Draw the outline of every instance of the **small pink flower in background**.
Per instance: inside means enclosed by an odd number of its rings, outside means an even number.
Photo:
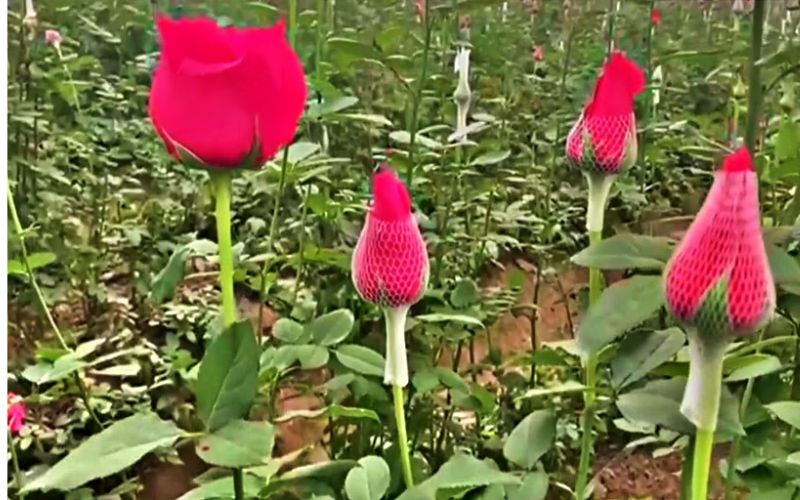
[[[57,49],[59,49],[62,41],[62,37],[59,31],[51,29],[45,30],[45,41]]]
[[[762,236],[758,197],[758,179],[748,149],[742,148],[727,157],[722,170],[716,172],[714,181],[702,207],[665,269],[665,295],[668,308],[675,317],[686,325],[695,327],[701,335],[745,335],[756,330],[770,319],[775,307],[775,288]]]
[[[9,429],[12,433],[17,434],[24,426],[27,412],[27,408],[22,398],[18,395],[12,392],[8,392],[8,402],[7,417]]]
[[[544,47],[540,45],[535,45],[532,51],[532,56],[534,60],[535,61],[540,62],[544,60],[545,56],[545,51]]]
[[[660,10],[656,8],[652,10],[651,15],[651,22],[654,26],[658,27],[661,25],[662,19],[662,14]]]
[[[426,0],[415,0],[415,9],[418,16],[420,20],[423,20],[425,16],[426,2]]]

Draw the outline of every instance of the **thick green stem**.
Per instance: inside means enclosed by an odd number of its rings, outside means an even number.
[[[680,500],[691,500],[691,487],[693,460],[693,454],[695,447],[695,439],[692,435],[683,453],[683,460],[681,472],[681,485]]]
[[[404,480],[406,487],[410,489],[414,484],[410,458],[410,452],[408,442],[405,418],[404,405],[404,397],[403,388],[399,385],[392,385],[392,389],[394,404],[394,409],[398,438],[398,447],[400,451],[400,456]]]
[[[704,500],[708,498],[707,494],[708,486],[708,477],[713,448],[714,436],[714,430],[709,430],[697,429],[695,441],[693,460],[691,496],[692,500]]]
[[[581,422],[581,452],[575,490],[576,497],[580,500],[584,498],[589,479],[591,460],[593,452],[593,437],[594,407],[596,398],[597,366],[598,362],[597,355],[592,355],[585,361],[584,368],[585,384],[587,388],[584,394],[584,410]],[[589,268],[589,298],[590,306],[596,303],[602,293],[603,284],[601,270],[596,268]],[[589,231],[590,245],[597,245],[602,239],[602,218],[600,219],[601,229]],[[590,200],[592,189],[590,186]]]
[[[231,174],[227,172],[213,172],[211,175],[215,193],[216,209],[215,208],[217,231],[220,273],[220,283],[222,295],[222,308],[225,327],[232,325],[236,320],[236,307],[233,282],[234,267],[233,262],[233,250],[231,232],[231,202],[232,180]]]
[[[17,449],[13,441],[13,436],[9,427],[7,428],[8,446],[12,458],[12,462],[17,490],[18,490],[17,496],[19,500],[24,500],[25,496],[21,491],[24,486],[24,477],[20,469]]]
[[[596,394],[596,382],[597,360],[596,355],[593,355],[587,359],[584,366],[585,382],[587,388],[584,394],[584,410],[581,421],[581,452],[575,490],[576,499],[582,500],[585,496],[585,492],[588,485],[593,451],[593,435],[594,409]]]
[[[231,231],[231,219],[232,175],[228,172],[212,172],[211,176],[215,191],[217,232],[220,272],[220,284],[222,292],[222,307],[224,324],[226,328],[236,322],[236,308],[233,277],[234,270],[233,249]],[[243,500],[243,470],[234,467],[233,471],[234,494],[236,500]]]
[[[755,64],[761,58],[762,50],[763,32],[764,18],[767,0],[754,0],[751,47],[751,52],[749,72],[748,97],[748,113],[745,136],[745,144],[750,152],[754,155],[761,111],[762,100],[761,67]]]
[[[702,335],[695,331],[688,331],[690,365],[688,378],[681,406],[681,412],[697,427],[692,472],[692,500],[707,498],[708,481],[714,437],[718,417],[722,384],[723,361],[727,342],[726,337],[715,337],[711,335]]]

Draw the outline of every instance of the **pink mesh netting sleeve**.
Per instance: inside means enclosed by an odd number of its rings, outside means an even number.
[[[426,286],[428,271],[428,258],[425,244],[414,217],[411,213],[403,219],[390,221],[380,219],[369,213],[353,254],[352,269],[353,282],[360,295],[366,300],[385,307],[395,307],[414,304],[421,298]]]
[[[722,171],[717,173],[714,183],[703,206],[667,267],[665,274],[665,288],[667,303],[674,316],[683,322],[709,332],[740,335],[750,333],[771,316],[775,301],[775,291],[762,236],[758,203],[758,180],[754,171]]]
[[[635,118],[633,114],[610,116],[588,116],[585,112],[572,128],[567,138],[567,155],[572,164],[579,168],[604,174],[615,174],[619,173],[632,164],[636,156],[636,131]]]

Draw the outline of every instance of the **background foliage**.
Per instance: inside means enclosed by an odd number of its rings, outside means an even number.
[[[213,15],[224,24],[270,24],[288,13],[287,3],[52,0],[37,5],[37,29],[23,25],[24,2],[9,1],[9,178],[29,249],[28,262],[74,351],[60,349],[35,299],[17,237],[9,235],[9,384],[29,405],[28,426],[13,439],[28,488],[71,490],[70,499],[103,494],[157,498],[147,487],[160,464],[182,462],[196,482],[185,498],[217,498],[233,491],[223,468],[194,467],[183,443],[213,421],[236,426],[226,435],[262,436],[248,447],[209,457],[198,440],[197,454],[206,464],[246,468],[245,489],[263,498],[395,498],[401,491],[388,393],[381,384],[383,341],[380,313],[355,295],[349,276],[349,256],[362,222],[372,168],[386,160],[409,181],[432,261],[431,288],[413,312],[409,335],[412,382],[408,410],[416,471],[424,483],[401,499],[472,493],[477,499],[567,497],[577,461],[581,391],[578,337],[591,339],[603,362],[598,430],[602,450],[594,472],[641,447],[656,456],[687,450],[693,429],[677,410],[687,364],[683,333],[664,314],[658,275],[674,245],[634,234],[675,237],[659,229],[696,213],[720,159],[744,133],[751,18],[716,3],[658,2],[664,17],[650,37],[649,2],[626,0],[611,19],[608,2],[431,2],[418,13],[414,4],[394,1],[310,0],[297,4],[295,46],[305,65],[312,96],[294,144],[262,170],[238,176],[233,187],[239,309],[262,340],[256,404],[248,421],[216,416],[202,405],[207,390],[197,364],[219,332],[212,204],[206,173],[185,168],[168,157],[147,119],[147,96],[158,49],[152,18],[155,12]],[[764,219],[780,293],[779,318],[760,335],[733,344],[728,358],[720,440],[735,442],[736,486],[786,499],[797,492],[800,444],[797,440],[800,390],[800,268],[797,261],[800,203],[800,109],[796,106],[799,10],[789,2],[770,2],[761,65],[765,87],[758,160]],[[618,236],[588,251],[584,234],[585,190],[581,175],[565,163],[563,139],[588,97],[607,52],[608,34],[649,72],[650,89],[638,102],[641,161],[615,184],[606,221]],[[609,290],[591,322],[561,324],[562,338],[536,338],[537,298],[529,290],[556,284],[576,264],[638,275]],[[469,140],[454,138],[455,49],[471,46]],[[531,319],[523,350],[510,353],[491,343],[504,329],[488,327],[507,315]],[[309,429],[308,421],[325,430],[315,439],[288,447],[293,425]],[[44,471],[83,443],[91,460]],[[314,398],[311,406],[292,410],[283,404],[288,394]],[[63,58],[42,36],[50,28],[61,31]],[[476,355],[477,338],[489,338],[486,356]],[[544,61],[532,58],[533,46],[544,47]],[[95,440],[102,426],[114,439]],[[584,291],[577,284],[577,307],[583,307]]]

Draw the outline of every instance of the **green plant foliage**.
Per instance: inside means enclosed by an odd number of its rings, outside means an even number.
[[[380,500],[384,495],[389,486],[390,472],[389,467],[385,461],[381,458],[376,456],[367,456],[358,460],[358,465],[354,467],[349,471],[345,480],[345,491],[349,500]]]
[[[661,276],[635,276],[626,280],[614,284],[604,291],[599,301],[589,309],[577,332],[578,342],[583,355],[589,355],[598,351],[603,347],[629,330],[637,326],[649,318],[665,304]]]
[[[552,446],[555,438],[556,422],[555,415],[549,410],[538,410],[531,413],[520,422],[509,435],[503,448],[503,454],[510,461],[526,469],[532,469],[539,460]]]
[[[171,422],[162,420],[153,414],[138,414],[119,421],[95,436],[91,437],[42,475],[25,486],[25,491],[52,490],[70,491],[94,479],[105,477],[118,472],[132,465],[146,454],[156,449],[169,446],[181,435],[181,431]]]
[[[200,365],[197,382],[197,410],[207,429],[212,432],[223,427],[230,422],[246,416],[256,395],[258,367],[258,350],[250,321],[245,320],[235,324],[218,335],[211,343]]]
[[[274,427],[267,422],[252,422],[241,420],[233,420],[217,430],[206,435],[197,442],[196,451],[199,457],[204,461],[210,464],[227,467],[246,467],[260,464],[271,457],[274,440]]]

